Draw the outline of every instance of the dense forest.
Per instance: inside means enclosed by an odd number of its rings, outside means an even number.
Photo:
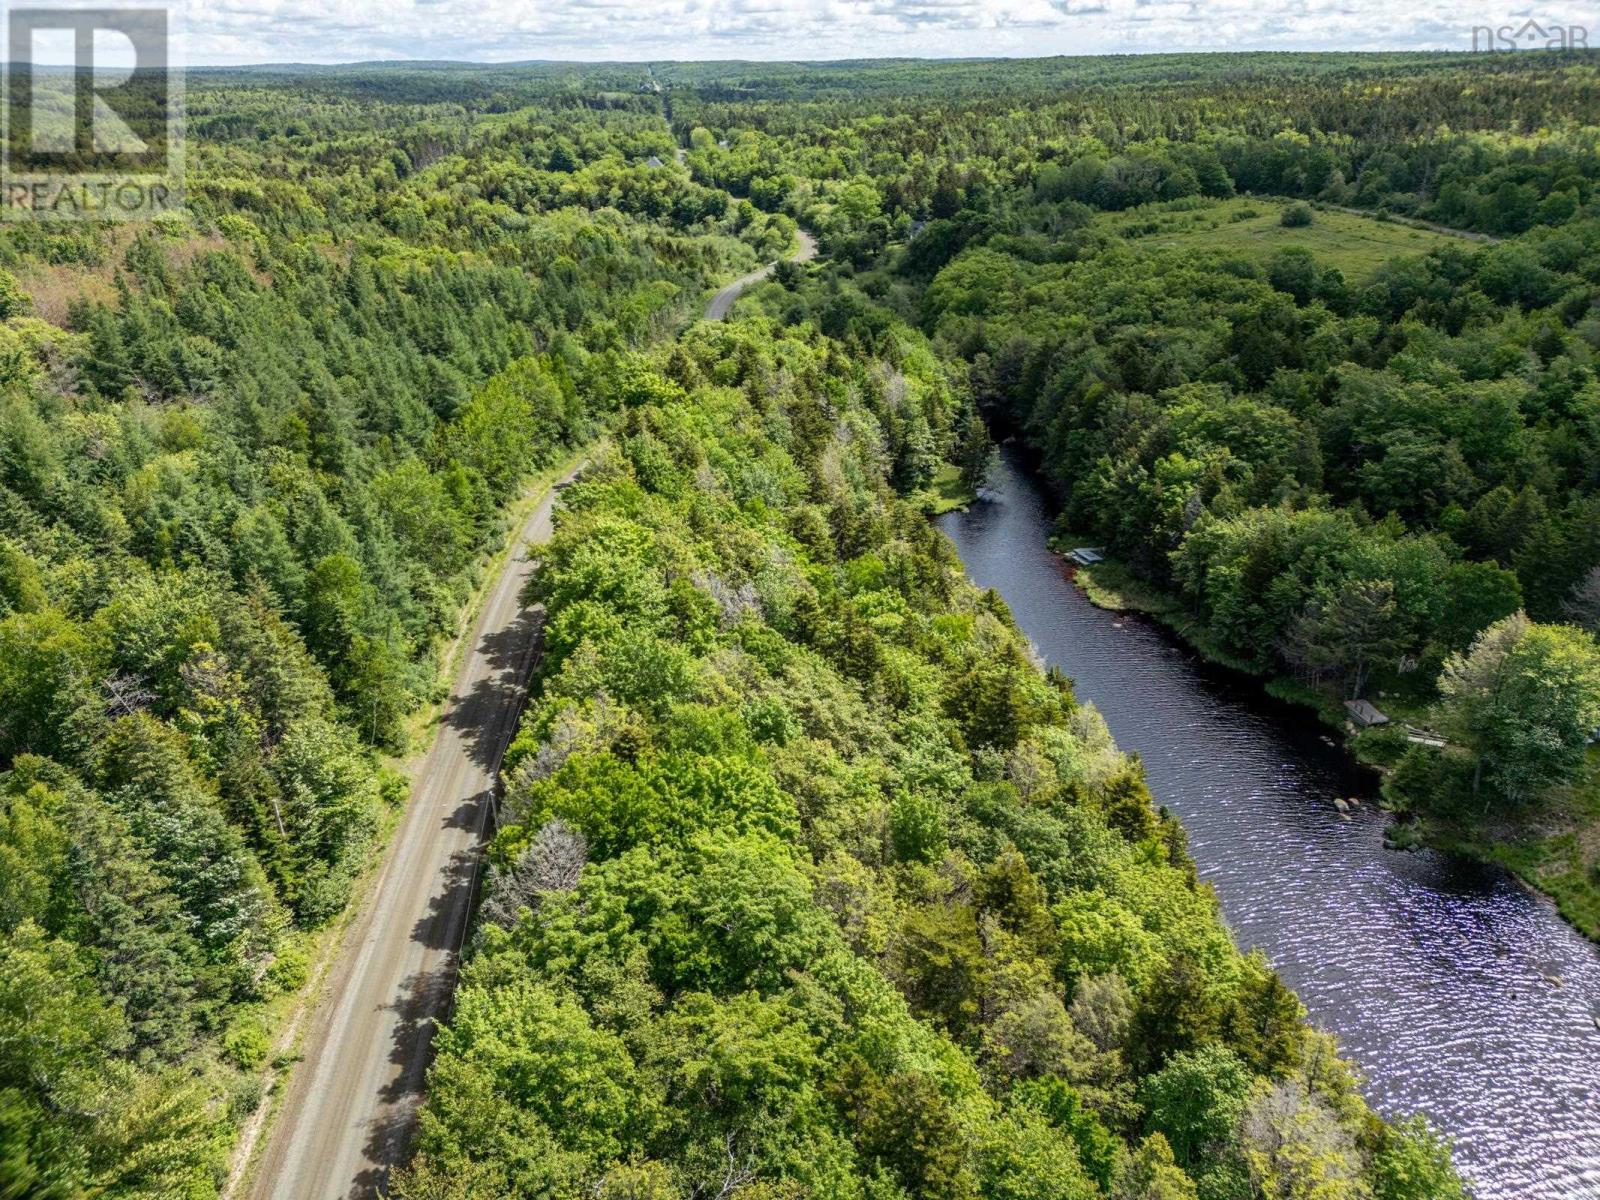
[[[659,118],[628,103],[593,111],[556,103],[501,114],[230,76],[191,90],[190,213],[149,226],[11,225],[0,244],[4,380],[0,400],[0,1048],[0,1195],[39,1197],[216,1195],[231,1128],[256,1105],[277,999],[302,986],[315,932],[339,914],[407,784],[382,757],[406,749],[410,714],[435,695],[439,649],[453,636],[485,553],[504,538],[502,509],[525,479],[591,436],[630,392],[634,353],[683,320],[708,283],[788,244],[793,226],[644,161],[671,141]]]
[[[1101,575],[1160,614],[1213,659],[1275,678],[1274,690],[1344,719],[1339,700],[1375,696],[1429,740],[1409,742],[1400,725],[1361,737],[1358,752],[1387,769],[1391,804],[1429,818],[1436,838],[1503,860],[1557,896],[1569,918],[1600,937],[1600,789],[1586,747],[1600,720],[1600,549],[1599,214],[1594,61],[1583,54],[1446,60],[1250,55],[1218,61],[1176,57],[1117,81],[1089,68],[1040,104],[919,87],[890,100],[823,89],[801,99],[735,98],[708,85],[696,103],[674,102],[692,170],[819,229],[835,263],[828,284],[765,298],[766,311],[869,346],[896,320],[921,328],[943,360],[964,364],[974,400],[997,430],[1019,436],[1060,491],[1062,532],[1113,555]]]
[[[968,586],[946,543],[893,488],[956,447],[960,412],[948,373],[911,329],[898,329],[867,359],[827,339],[752,322],[699,328],[658,356],[657,375],[617,427],[614,446],[564,499],[563,519],[536,584],[551,621],[537,693],[512,754],[478,939],[432,1074],[418,1158],[398,1192],[415,1200],[478,1196],[1179,1197],[1435,1197],[1460,1195],[1444,1148],[1423,1126],[1385,1127],[1363,1105],[1352,1073],[1262,959],[1234,949],[1172,819],[1155,810],[1140,773],[1060,675],[1041,672],[998,599]]]
[[[1600,347],[1595,64],[1588,54],[1163,56],[1026,63],[270,68],[190,75],[188,213],[143,226],[7,226],[0,261],[0,1196],[216,1197],[237,1126],[257,1106],[278,1020],[391,823],[441,661],[528,480],[588,448],[534,587],[548,623],[452,1021],[440,1032],[415,1162],[393,1184],[411,1200],[506,1196],[1443,1200],[1462,1195],[1445,1143],[1420,1122],[1380,1122],[1346,1064],[1261,957],[1236,950],[1172,820],[1066,678],[1042,670],[997,597],[971,589],[917,499],[950,473],[979,485],[996,434],[1022,437],[1060,489],[1064,529],[1094,539],[1212,654],[1334,699],[1383,693],[1451,734],[1446,748],[1380,743],[1396,803],[1435,813],[1537,805],[1584,774],[1586,737],[1600,722]],[[695,321],[708,288],[788,250],[798,223],[820,236],[822,263],[784,266],[723,325]]]

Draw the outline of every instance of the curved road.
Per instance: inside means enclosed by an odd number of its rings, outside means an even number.
[[[499,763],[516,724],[539,642],[541,611],[523,606],[521,595],[536,565],[525,549],[549,540],[558,485],[546,494],[526,519],[472,631],[435,739],[416,775],[410,799],[364,911],[346,935],[302,1044],[302,1062],[291,1074],[276,1123],[270,1131],[247,1195],[253,1200],[350,1200],[380,1196],[390,1168],[407,1157],[431,1051],[432,1030],[447,1012],[461,946],[471,909],[474,880]]]
[[[770,276],[778,264],[774,261],[733,281],[716,293],[708,304],[705,313],[705,318],[709,320],[721,320],[726,317],[734,302],[744,290]],[[796,252],[789,256],[788,261],[805,262],[817,257],[817,245],[813,236],[804,230],[798,230],[797,234],[800,245]]]

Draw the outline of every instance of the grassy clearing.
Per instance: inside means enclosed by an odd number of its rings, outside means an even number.
[[[1132,611],[1147,615],[1171,629],[1206,660],[1258,677],[1262,673],[1259,668],[1230,654],[1219,645],[1202,625],[1192,619],[1175,596],[1138,578],[1123,564],[1109,559],[1090,567],[1078,567],[1074,574],[1076,583],[1095,606],[1115,611]]]
[[[1074,575],[1075,581],[1092,603],[1101,608],[1116,611],[1135,611],[1154,616],[1176,616],[1180,611],[1178,602],[1172,597],[1137,578],[1122,563],[1108,560],[1090,567],[1078,567]]]
[[[1096,218],[1097,225],[1145,248],[1211,249],[1235,253],[1262,263],[1279,250],[1295,245],[1310,250],[1320,264],[1338,268],[1350,284],[1366,283],[1383,263],[1400,256],[1424,254],[1440,244],[1460,241],[1448,235],[1391,221],[1324,209],[1315,210],[1312,225],[1292,228],[1281,225],[1281,215],[1288,202],[1270,198],[1242,197],[1195,206],[1193,200],[1150,206]]]
[[[967,508],[975,498],[975,493],[962,482],[958,468],[950,464],[944,464],[939,469],[930,485],[916,494],[912,499],[927,515],[934,516]]]

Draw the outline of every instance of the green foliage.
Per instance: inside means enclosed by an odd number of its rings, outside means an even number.
[[[0,1035],[41,1064],[0,1066],[0,1194],[203,1199],[217,1194],[228,1135],[261,1091],[249,1079],[271,1052],[274,996],[306,981],[305,932],[342,912],[397,790],[377,755],[402,751],[487,554],[504,540],[504,513],[529,478],[598,433],[614,408],[673,396],[626,386],[660,380],[635,355],[671,331],[709,285],[793,233],[677,172],[642,165],[671,144],[659,115],[630,106],[572,109],[560,84],[474,101],[367,89],[363,82],[199,73],[189,86],[188,217],[145,228],[13,226],[0,239],[0,939],[0,988],[28,985],[17,1013],[53,992],[63,1026]],[[643,687],[691,686],[666,626],[654,640],[623,627],[610,669]],[[751,771],[714,763],[698,774],[685,754],[685,776],[661,795],[663,820],[744,792]],[[793,812],[770,782],[749,792],[750,828],[788,836]]]
[[[896,857],[904,861],[934,862],[942,857],[948,845],[943,822],[943,815],[938,801],[931,796],[905,795],[894,800],[889,812],[891,838]]]
[[[1063,680],[1041,673],[997,603],[963,583],[911,500],[919,485],[889,449],[905,409],[878,408],[888,364],[819,335],[758,320],[695,328],[655,360],[687,389],[636,379],[619,438],[566,494],[535,590],[548,607],[550,642],[512,755],[487,896],[452,1027],[441,1035],[417,1158],[395,1189],[412,1200],[464,1192],[678,1196],[737,1185],[753,1194],[883,1198],[1067,1197],[1232,1198],[1250,1185],[1252,1163],[1238,1133],[1255,1091],[1323,1059],[1297,1001],[1260,958],[1241,958],[1153,804],[1136,762],[1122,757]],[[906,330],[895,354],[906,404],[943,405],[943,370]],[[1348,1085],[1318,1084],[1340,1137],[1356,1138],[1372,1119]],[[925,421],[952,453],[957,422]]]
[[[1600,722],[1600,653],[1591,634],[1566,626],[1534,624],[1519,613],[1485,629],[1467,653],[1455,655],[1446,663],[1440,683],[1449,720],[1474,749],[1486,781],[1500,795],[1512,802],[1523,801],[1555,783],[1572,778],[1583,765],[1585,748]]]
[[[1179,1165],[1187,1166],[1215,1162],[1232,1140],[1233,1132],[1243,1112],[1252,1076],[1236,1055],[1224,1047],[1212,1046],[1176,1054],[1163,1068],[1145,1081],[1140,1091],[1147,1132],[1163,1135]]]
[[[1121,1144],[1096,1115],[1085,1107],[1080,1093],[1058,1076],[1020,1081],[1012,1093],[1012,1102],[1037,1110],[1053,1128],[1067,1134],[1076,1146],[1078,1158],[1084,1170],[1102,1191],[1110,1190],[1117,1167]],[[1075,1010],[1074,1023],[1079,1024]]]
[[[0,947],[0,1048],[0,1182],[16,1195],[65,1198],[95,1192],[132,1197],[186,1196],[211,1185],[212,1152],[198,1090],[179,1075],[139,1075],[116,1057],[127,1045],[128,1032],[119,1012],[101,996],[88,955],[26,921]]]
[[[1151,1135],[1142,1142],[1119,1172],[1114,1187],[1109,1193],[1114,1200],[1199,1200],[1194,1182],[1176,1164],[1169,1145],[1160,1133]]]
[[[940,354],[967,365],[975,398],[1034,448],[1064,497],[1063,526],[1108,549],[1211,657],[1271,676],[1328,705],[1378,692],[1423,709],[1451,685],[1442,667],[1494,624],[1524,609],[1538,622],[1587,619],[1586,587],[1600,554],[1591,326],[1582,300],[1600,232],[1585,198],[1600,171],[1586,138],[1561,132],[1525,137],[1499,101],[1458,105],[1440,89],[1452,66],[1370,62],[1385,87],[1451,114],[1447,122],[1380,134],[1304,60],[1260,88],[1293,119],[1268,130],[1236,106],[1221,59],[1196,77],[1200,106],[1168,89],[1144,98],[1162,128],[1118,126],[1111,113],[1133,114],[1131,92],[1076,101],[1108,117],[1091,138],[1052,107],[1009,118],[974,96],[940,119],[970,133],[1018,123],[1019,149],[971,151],[956,212],[935,215],[933,197],[904,203],[930,225],[900,253],[886,249],[851,285],[896,311],[916,313]],[[1495,791],[1523,802],[1547,797],[1575,771],[1575,726],[1566,718],[1505,723],[1503,738],[1463,730],[1463,715],[1441,710],[1437,723],[1455,724]],[[1004,709],[972,681],[968,721],[975,741],[1005,744]],[[1517,701],[1530,715],[1571,705],[1549,671]],[[1527,74],[1555,114],[1571,104],[1555,69]],[[893,125],[848,133],[871,145],[904,136]],[[1526,175],[1510,164],[1536,147],[1549,169]],[[1472,71],[1472,86],[1498,91],[1507,77]],[[942,219],[961,230],[937,229],[938,253],[918,242]],[[1449,808],[1461,795],[1437,794],[1426,803]],[[1407,220],[1377,223],[1362,214],[1382,211]]]
[[[1421,1117],[1415,1117],[1387,1128],[1374,1163],[1374,1196],[1379,1200],[1460,1200],[1466,1195],[1463,1184],[1450,1167],[1450,1144],[1434,1132]]]
[[[512,754],[485,913],[435,1065],[416,1163],[393,1182],[404,1197],[1142,1197],[1456,1195],[1446,1149],[1418,1129],[1377,1126],[1264,962],[1240,957],[1141,778],[1060,679],[1041,674],[999,603],[972,591],[907,496],[951,480],[977,488],[993,454],[977,405],[1023,434],[1064,488],[1068,519],[1180,602],[1219,653],[1347,695],[1476,678],[1474,639],[1524,607],[1541,622],[1583,611],[1600,539],[1591,291],[1597,161],[1564,56],[1271,56],[939,64],[657,64],[658,93],[620,65],[192,73],[188,220],[135,233],[13,225],[0,254],[0,1192],[44,1196],[214,1196],[238,1079],[270,1053],[265,1000],[304,981],[306,932],[339,913],[397,789],[375,755],[396,751],[522,481],[604,429],[612,445],[570,491],[534,591],[550,616],[536,692]],[[1497,788],[1522,794],[1566,776],[1586,721],[1590,643],[1541,625],[1521,645],[1523,728],[1447,683]],[[784,269],[748,303],[771,317],[679,331],[711,284],[789,250],[801,219],[832,261]],[[1394,212],[1509,239],[1493,248],[1336,209]],[[1398,774],[1457,770],[1405,758]]]
[[[1330,1105],[1297,1079],[1273,1084],[1259,1081],[1241,1120],[1239,1133],[1254,1194],[1274,1200],[1362,1200],[1371,1193],[1363,1176],[1362,1154],[1352,1130],[1339,1120]]]

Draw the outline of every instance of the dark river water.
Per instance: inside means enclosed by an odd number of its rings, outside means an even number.
[[[1181,817],[1202,876],[1214,886],[1239,945],[1260,948],[1303,999],[1314,1023],[1333,1031],[1365,1074],[1368,1100],[1387,1116],[1421,1111],[1456,1140],[1457,1162],[1480,1200],[1600,1199],[1600,951],[1572,931],[1549,906],[1500,873],[1430,852],[1408,853],[1385,849],[1382,818],[1370,804],[1371,783],[1298,712],[1274,702],[1250,681],[1204,665],[1152,623],[1095,609],[1071,583],[1066,568],[1046,546],[1054,509],[1022,458],[1008,451],[984,495],[969,511],[939,518],[976,584],[997,589],[1046,659],[1075,678],[1078,696],[1100,708],[1121,747],[1141,753],[1155,797]],[[1354,819],[1341,820],[1331,801],[1354,795],[1370,797]]]

